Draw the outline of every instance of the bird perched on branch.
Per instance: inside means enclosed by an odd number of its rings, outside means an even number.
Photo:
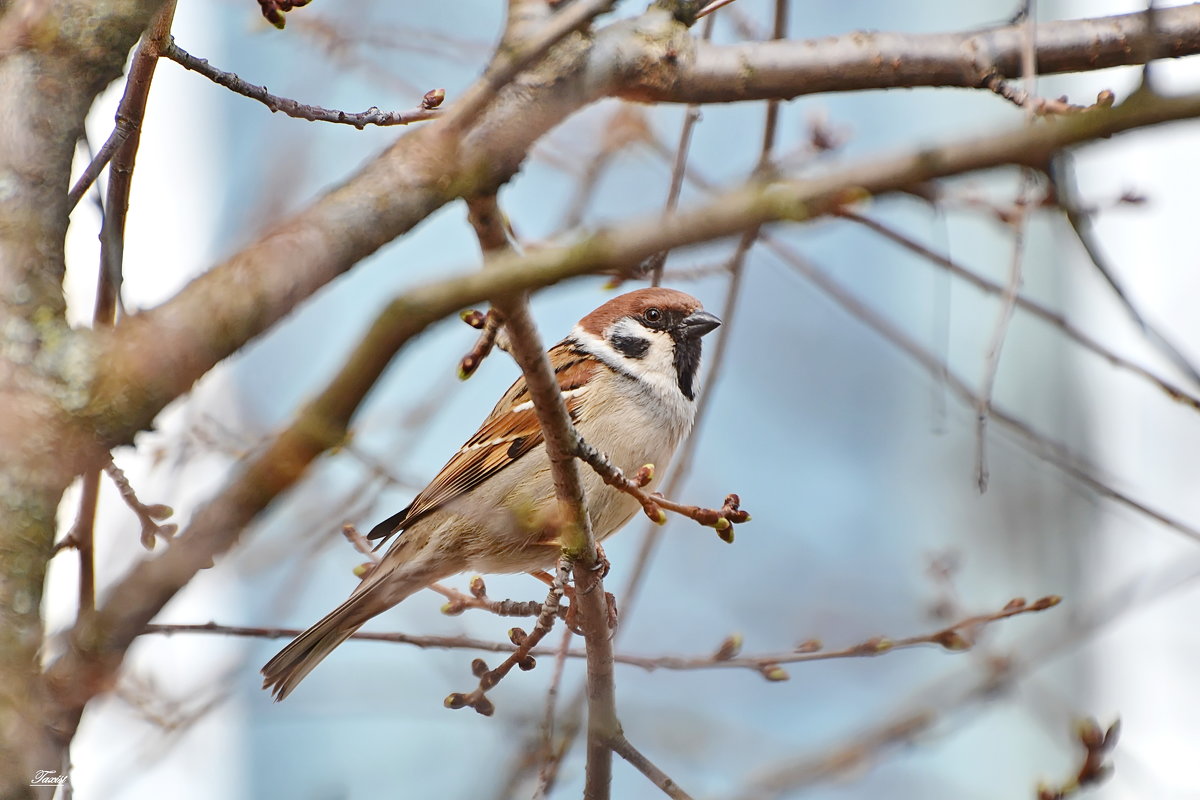
[[[524,378],[517,379],[475,433],[406,508],[375,526],[367,538],[384,541],[399,534],[382,557],[343,604],[296,638],[263,667],[264,685],[281,701],[324,658],[368,620],[432,583],[461,572],[512,573],[549,568],[559,557],[556,495],[541,430]],[[721,323],[694,298],[676,290],[649,287],[618,296],[585,316],[548,354],[569,414],[581,437],[629,475],[648,463],[660,474],[694,423],[702,338]],[[597,541],[611,535],[640,509],[638,500],[605,484],[592,469],[581,475],[591,523]]]

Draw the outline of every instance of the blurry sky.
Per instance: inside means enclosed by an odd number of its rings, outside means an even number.
[[[802,796],[817,798],[1031,797],[1037,780],[1063,781],[1078,763],[1071,727],[1078,716],[1124,720],[1115,777],[1096,798],[1200,797],[1191,759],[1200,738],[1194,678],[1197,543],[1085,489],[992,424],[988,493],[975,489],[974,414],[890,343],[839,308],[794,269],[760,247],[751,254],[733,316],[719,334],[730,338],[681,500],[712,506],[735,490],[755,517],[730,546],[685,519],[667,525],[635,608],[621,620],[619,652],[705,655],[738,631],[748,653],[783,651],[814,637],[831,648],[936,630],[933,606],[949,602],[958,615],[999,610],[1010,598],[1063,594],[1063,607],[993,625],[975,652],[952,655],[933,648],[787,667],[792,680],[773,684],[748,671],[617,671],[618,704],[629,739],[697,797],[736,794],[757,773],[792,757],[834,746],[909,708],[947,709],[945,720],[913,746]],[[542,714],[551,660],[495,688],[496,717],[443,709],[444,695],[471,689],[470,650],[432,651],[379,643],[346,643],[279,706],[260,690],[258,668],[285,642],[179,635],[143,638],[132,650],[121,692],[90,707],[73,750],[77,798],[251,798],[494,797]],[[231,552],[169,605],[158,621],[307,627],[351,590],[358,556],[338,533],[343,521],[367,526],[401,508],[469,434],[518,372],[500,353],[465,384],[453,376],[475,333],[454,319],[434,327],[400,354],[357,418],[352,448],[323,459]],[[165,62],[158,67],[138,160],[126,250],[126,305],[148,308],[393,142],[398,131],[323,125],[284,118]],[[118,459],[146,500],[172,504],[182,520],[219,485],[229,464],[282,424],[329,377],[379,309],[402,289],[478,265],[477,247],[460,204],[452,204],[321,292],[270,333],[215,370]],[[342,110],[412,107],[426,90],[444,86],[450,103],[477,74],[501,24],[501,3],[316,3],[292,13],[282,34],[261,23],[254,2],[181,0],[174,31],[178,45],[279,94]],[[1100,478],[1178,520],[1200,522],[1195,462],[1200,428],[1194,412],[1065,340],[1059,331],[1018,311],[1003,347],[994,402],[1089,460]],[[1080,187],[1097,207],[1101,240],[1140,308],[1188,348],[1200,332],[1193,302],[1200,288],[1194,244],[1195,125],[1125,135],[1080,153]],[[976,386],[999,303],[848,221],[770,230]],[[846,142],[804,170],[1021,124],[1022,112],[987,93],[935,88],[804,97],[783,106],[779,152],[803,147],[809,122],[820,115]],[[1030,221],[1023,290],[1133,360],[1179,380],[1125,317],[1058,215],[1038,211]],[[519,235],[531,243],[555,234],[615,103],[588,108],[549,135],[500,198]],[[940,212],[911,197],[872,201],[863,210],[1003,284],[1012,260],[1012,232],[985,212],[959,204]],[[1011,16],[1012,3],[863,3],[796,3],[790,35],[806,39],[864,28],[908,32],[968,30]],[[755,164],[762,104],[705,108],[691,151],[691,165],[717,185],[735,184]],[[586,226],[660,213],[670,166],[645,146],[624,152],[601,183]],[[441,597],[426,591],[369,624],[370,629],[502,638],[512,620],[438,614]],[[533,309],[548,345],[612,293],[590,277],[536,295]],[[134,523],[111,491],[103,501],[97,554],[102,588],[139,557]],[[94,279],[95,210],[80,207],[71,230],[69,288],[76,320],[89,318]],[[1015,655],[1022,679],[1013,691],[955,714],[949,698],[998,655]],[[1104,87],[1124,97],[1139,80],[1135,69],[1042,80],[1038,92],[1087,104]],[[605,545],[613,567],[609,591],[624,586],[648,524],[639,518]],[[1018,179],[998,173],[951,182],[953,195],[1011,202]],[[68,623],[75,563],[60,556],[51,575],[50,618]],[[1039,3],[1041,19],[1134,11],[1136,2]],[[668,271],[713,265],[733,250],[727,243],[671,254]],[[522,576],[488,578],[493,597],[541,598],[540,584]],[[673,282],[721,314],[726,277]],[[658,791],[618,759],[613,797],[655,797]],[[673,147],[683,110],[642,108],[655,134]],[[1166,87],[1195,90],[1200,70],[1190,61],[1157,69]],[[584,764],[578,747],[566,761],[556,797],[577,796]],[[116,93],[89,120],[93,147],[108,135]],[[147,710],[200,719],[164,732]],[[386,465],[402,482],[382,485],[359,454]],[[738,0],[744,16],[767,21],[769,2]],[[568,664],[562,698],[576,694],[583,665]],[[956,564],[949,584],[930,575],[936,558]],[[1145,205],[1109,207],[1129,189],[1147,196]],[[715,28],[718,42],[738,36],[726,20]],[[684,206],[705,196],[689,186]]]

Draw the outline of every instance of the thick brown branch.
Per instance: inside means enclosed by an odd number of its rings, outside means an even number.
[[[694,60],[684,64],[673,83],[631,81],[622,90],[624,96],[660,102],[704,103],[785,98],[814,93],[922,86],[985,87],[992,78],[1022,78],[1023,24],[1018,24],[981,31],[939,34],[854,33],[817,40],[696,46]],[[1172,58],[1200,53],[1200,4],[1156,11],[1159,34],[1144,49],[1133,44],[1145,40],[1145,12],[1091,19],[1063,20],[1038,25],[1035,32],[1037,74],[1046,75],[1144,63],[1146,58]]]
[[[507,91],[535,92],[535,99],[493,101],[460,140],[449,144],[438,136],[437,124],[414,131],[338,189],[186,288],[178,297],[161,308],[129,319],[124,332],[89,360],[109,364],[91,411],[106,443],[121,443],[218,361],[267,329],[302,299],[454,197],[503,182],[512,175],[534,139],[584,104],[653,74],[667,83],[683,59],[667,63],[661,54],[678,45],[678,26],[654,16],[658,28],[645,21],[622,21],[598,32],[589,47],[579,42],[556,55],[552,83],[543,76],[520,77]],[[598,234],[568,249],[548,249],[525,259],[547,265],[558,278],[637,263],[664,249],[731,234],[775,218],[807,219],[842,204],[847,189],[881,193],[923,180],[1012,162],[1041,168],[1052,154],[1065,146],[1129,129],[1200,114],[1200,96],[1159,98],[1143,95],[1116,108],[1096,110],[1049,121],[1025,131],[922,152],[904,159],[869,163],[802,184],[757,187],[728,195],[718,204],[620,232]],[[628,54],[609,45],[630,35],[630,25],[640,32],[643,58],[627,61]],[[130,400],[117,420],[107,413],[109,398],[117,395]],[[574,70],[595,58],[584,79]],[[130,397],[129,386],[141,387],[137,397]],[[459,306],[481,298],[462,297]]]
[[[81,376],[64,367],[58,347],[72,336],[66,326],[63,286],[71,161],[96,95],[120,74],[129,52],[162,0],[48,0],[35,3],[2,4],[0,19],[0,119],[4,120],[0,144],[0,315],[4,329],[0,347],[0,382],[4,411],[0,416],[0,589],[0,775],[0,797],[31,796],[30,777],[38,769],[54,768],[62,763],[61,745],[45,727],[42,704],[44,693],[39,674],[43,632],[40,615],[46,565],[52,552],[56,514],[63,491],[80,466],[74,456],[87,448],[64,424],[64,407],[79,397]]]

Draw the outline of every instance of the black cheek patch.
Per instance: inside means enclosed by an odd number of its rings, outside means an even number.
[[[644,358],[650,347],[650,341],[636,336],[617,334],[611,337],[610,342],[615,349],[627,357],[637,359]]]

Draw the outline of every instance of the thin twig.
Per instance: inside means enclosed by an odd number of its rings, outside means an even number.
[[[665,794],[675,800],[692,800],[691,796],[681,788],[678,784],[633,746],[623,734],[612,739],[611,746],[614,751],[637,769]]]
[[[480,715],[491,716],[494,712],[494,705],[486,693],[518,666],[525,671],[533,669],[537,662],[530,653],[552,629],[559,616],[560,604],[572,566],[571,561],[564,555],[560,559],[556,575],[531,631],[527,633],[522,628],[512,628],[509,632],[510,639],[516,648],[498,667],[490,669],[480,658],[472,661],[472,670],[479,680],[478,687],[468,693],[450,693],[443,702],[448,708],[457,709],[471,706]]]
[[[1152,383],[1174,401],[1182,403],[1196,410],[1200,410],[1200,398],[1113,351],[1101,342],[1078,329],[1061,314],[1019,293],[1014,300],[1019,308],[1057,328],[1069,339],[1102,358],[1114,366],[1128,371]],[[877,220],[848,209],[838,211],[838,216],[855,222],[887,238],[985,292],[999,295],[1004,293],[1004,287],[918,242],[904,233]]]
[[[1013,599],[999,611],[967,616],[951,624],[927,633],[897,638],[879,635],[836,650],[824,650],[819,640],[805,640],[789,651],[740,654],[740,643],[733,636],[715,652],[688,656],[659,654],[643,655],[626,653],[614,654],[614,662],[650,671],[744,670],[756,673],[773,682],[785,681],[790,677],[781,665],[835,660],[872,658],[891,653],[922,647],[935,646],[951,652],[964,652],[974,647],[983,629],[996,622],[1020,615],[1040,612],[1057,606],[1061,600],[1056,596],[1048,596],[1029,603],[1020,598]],[[562,648],[530,647],[523,649],[514,642],[500,642],[463,636],[413,636],[401,633],[358,631],[350,637],[355,640],[394,643],[432,649],[463,649],[510,654],[521,652],[522,656],[555,657]],[[297,629],[236,626],[228,626],[209,622],[200,624],[147,624],[142,631],[147,634],[197,633],[268,639],[293,638],[303,631]],[[586,659],[587,649],[567,648],[565,658]],[[544,609],[545,603],[530,601]],[[518,636],[523,644],[529,640]]]
[[[474,576],[470,582],[470,594],[465,594],[455,589],[436,583],[426,587],[444,596],[449,601],[441,607],[441,612],[449,616],[456,616],[469,609],[478,609],[503,617],[538,617],[545,606],[542,601],[520,601],[508,599],[497,601],[488,597],[482,576]]]
[[[780,665],[830,660],[869,658],[897,651],[933,645],[951,652],[963,652],[973,648],[984,628],[998,621],[1024,614],[1041,612],[1056,606],[1062,601],[1060,597],[1052,595],[1030,602],[1016,597],[998,611],[968,616],[935,631],[901,638],[877,636],[837,650],[825,650],[819,641],[811,639],[801,642],[792,651],[740,655],[741,637],[729,637],[715,653],[702,656],[679,657],[662,655],[647,657],[619,653],[617,660],[621,663],[649,670],[661,669],[683,671],[717,669],[742,669],[757,672],[769,681],[786,681],[790,676]]]
[[[974,407],[980,402],[977,394],[940,359],[930,353],[900,329],[865,305],[849,290],[809,263],[791,248],[764,233],[764,244],[841,307],[911,357],[936,379],[940,380],[967,405]],[[1169,516],[1104,483],[1078,464],[1063,445],[1042,435],[1018,418],[992,405],[990,418],[1016,434],[1028,451],[1099,494],[1128,507],[1193,540],[1200,541],[1200,529]]]
[[[87,192],[111,160],[116,151],[133,131],[134,123],[129,119],[118,113],[115,127],[100,149],[93,157],[68,193],[68,209],[73,209]],[[130,81],[133,77],[131,72]]]
[[[981,494],[986,492],[989,479],[987,452],[987,425],[1002,349],[1015,311],[1016,301],[1023,281],[1022,270],[1024,255],[1026,226],[1029,218],[1031,185],[1034,179],[1031,171],[1027,168],[1021,171],[1020,186],[1016,203],[1017,213],[1010,223],[1013,239],[1008,282],[1001,296],[1001,304],[989,343],[985,352],[983,373],[976,408],[975,438],[976,442],[976,485]],[[1027,95],[1032,96],[1036,93],[1035,37],[1036,33],[1036,0],[1025,0],[1024,17],[1022,28],[1023,42],[1021,57],[1023,86]],[[1032,122],[1035,115],[1033,106],[1026,106],[1026,122]]]
[[[94,533],[100,483],[100,471],[92,470],[83,475],[81,482],[81,493],[76,520],[67,536],[56,546],[56,550],[68,547],[76,549],[79,554],[78,600],[77,619],[95,610],[95,578]]]
[[[137,516],[141,525],[140,543],[147,549],[153,549],[158,538],[169,541],[174,537],[179,525],[174,523],[160,524],[160,521],[169,518],[173,513],[173,509],[163,504],[145,504],[140,501],[124,473],[110,458],[102,468],[116,486],[123,500]]]
[[[668,194],[664,207],[664,215],[670,215],[676,210],[685,177],[693,132],[701,116],[699,104],[689,104],[686,108],[683,122],[681,126],[679,139],[675,152],[675,157]],[[669,250],[663,250],[651,257],[646,264],[651,274],[651,286],[661,286],[663,273]],[[706,42],[711,41],[715,18],[710,18],[705,21],[700,39]]]
[[[712,0],[699,11],[696,15],[696,19],[708,16],[717,10],[734,2],[734,0]]]
[[[1092,264],[1104,279],[1130,318],[1143,334],[1151,345],[1157,349],[1196,386],[1200,386],[1200,371],[1191,360],[1154,325],[1141,314],[1121,284],[1095,236],[1091,215],[1085,212],[1079,200],[1072,157],[1067,153],[1061,152],[1054,157],[1049,174],[1053,183],[1058,204],[1063,211],[1075,235],[1090,259]]]
[[[1094,719],[1088,718],[1076,723],[1074,734],[1084,750],[1080,762],[1070,779],[1058,786],[1039,785],[1036,796],[1038,800],[1064,800],[1075,795],[1086,788],[1093,787],[1107,780],[1113,774],[1113,767],[1109,758],[1118,741],[1120,733],[1120,723],[1119,719],[1110,724],[1107,729],[1102,729]]]
[[[555,752],[554,741],[556,706],[566,662],[570,649],[570,643],[574,634],[568,626],[564,626],[562,640],[555,654],[554,672],[547,693],[543,718],[542,737],[544,757],[539,760],[541,764],[538,773],[538,783],[532,800],[539,800],[547,795],[550,790],[554,771],[550,766],[556,763],[561,754]]]
[[[475,315],[481,312],[469,312],[462,318],[474,327],[479,328],[481,332],[471,350],[459,361],[458,377],[463,381],[471,377],[497,344],[497,338],[503,328],[503,316],[495,309],[491,309],[485,314],[481,314],[482,320],[479,325],[474,324],[476,319]]]
[[[595,470],[605,483],[637,499],[642,506],[645,514],[653,521],[661,525],[667,522],[665,511],[670,511],[690,518],[702,525],[715,528],[722,539],[732,542],[731,526],[751,520],[749,513],[741,509],[739,495],[729,494],[720,510],[676,503],[658,493],[650,494],[641,489],[653,478],[653,465],[644,465],[633,479],[629,478],[602,453],[580,438],[572,452]]]
[[[1023,170],[1017,204],[1019,211],[1011,226],[1013,239],[1008,282],[1001,297],[1001,305],[985,355],[983,376],[981,381],[976,408],[976,484],[981,494],[986,492],[989,478],[986,443],[987,439],[987,424],[1002,350],[1014,312],[1022,283],[1022,266],[1024,255],[1026,227],[1030,211],[1030,184],[1034,180],[1029,170]]]
[[[344,524],[342,530],[343,534],[355,549],[359,553],[369,558],[372,564],[376,565],[380,563],[382,559],[368,541],[357,529],[354,525],[348,524]]]
[[[351,113],[301,103],[295,100],[274,95],[263,86],[251,84],[234,74],[214,67],[205,59],[195,57],[178,46],[173,39],[163,48],[162,55],[176,62],[186,69],[197,72],[210,80],[239,94],[262,103],[273,112],[280,112],[293,118],[351,125],[360,130],[368,125],[385,126],[405,125],[441,117],[444,112],[439,107],[446,95],[443,89],[435,89],[427,92],[418,107],[405,111],[382,111],[375,106],[363,112]]]
[[[466,649],[507,654],[514,652],[517,647],[509,642],[501,642],[461,636],[412,636],[401,633],[380,633],[360,630],[351,636],[352,640],[386,642],[398,644],[404,644],[427,649]],[[291,639],[303,633],[301,629],[220,625],[215,622],[197,624],[164,624],[150,623],[144,627],[142,633],[169,635],[183,633],[196,633],[267,639]]]
[[[1115,102],[1115,94],[1110,90],[1103,90],[1098,93],[1095,103],[1088,105],[1071,104],[1065,97],[1055,99],[1038,97],[1023,89],[1019,90],[1013,87],[1011,83],[998,75],[992,74],[984,82],[984,87],[1035,116],[1044,116],[1077,113],[1101,107],[1109,107]]]

